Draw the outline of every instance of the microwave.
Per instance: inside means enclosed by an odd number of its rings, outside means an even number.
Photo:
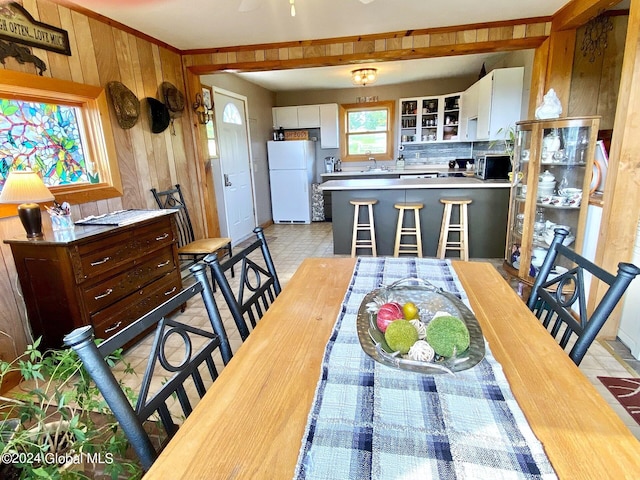
[[[476,176],[484,180],[493,179],[508,179],[509,174],[511,171],[511,163],[509,155],[497,154],[487,154],[489,155],[479,156],[475,162],[476,170],[475,172]]]

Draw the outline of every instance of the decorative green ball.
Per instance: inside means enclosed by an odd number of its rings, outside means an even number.
[[[418,339],[418,330],[407,320],[395,320],[388,325],[385,334],[385,339],[389,347],[394,351],[398,351],[405,355]]]
[[[452,316],[440,316],[431,320],[427,326],[426,331],[426,340],[432,347],[437,354],[444,357],[452,357],[454,353],[459,354],[469,348],[470,342],[470,337],[469,332],[464,322],[459,318]]]

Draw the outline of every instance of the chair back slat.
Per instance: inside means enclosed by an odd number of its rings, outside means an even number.
[[[144,422],[156,415],[159,417],[169,438],[174,435],[178,428],[168,406],[168,400],[175,395],[181,407],[183,416],[187,416],[193,411],[192,401],[185,386],[193,384],[199,397],[205,396],[206,388],[201,371],[209,371],[212,383],[218,375],[213,357],[214,351],[219,350],[224,366],[231,360],[231,354],[228,339],[207,279],[205,265],[197,264],[190,268],[197,282],[97,346],[94,340],[93,328],[89,326],[80,327],[64,337],[65,344],[77,352],[85,368],[102,394],[131,444],[146,471],[158,455],[144,427]],[[115,351],[149,329],[153,329],[153,341],[135,407],[130,402],[105,359]],[[200,294],[210,319],[212,331],[204,330],[168,317],[177,309]],[[167,357],[168,340],[177,338],[183,341],[184,355],[178,362]],[[169,378],[161,386],[151,388],[153,377],[159,370]],[[197,350],[192,346],[197,342]]]
[[[192,407],[190,402],[186,390],[182,384],[176,388],[175,393],[181,406],[184,416],[187,417],[192,413]]]
[[[563,349],[570,348],[569,356],[578,366],[590,346],[631,282],[640,272],[637,266],[627,263],[619,263],[617,275],[613,275],[562,244],[569,232],[564,229],[556,229],[553,241],[537,276],[528,301],[528,306]],[[590,315],[587,310],[585,279],[589,275],[609,285],[607,291]],[[570,263],[571,268],[559,274],[553,270],[558,263]],[[570,344],[575,336],[575,343]]]
[[[212,277],[219,287],[237,326],[242,340],[246,339],[250,333],[248,323],[254,328],[281,291],[281,287],[271,255],[262,228],[253,229],[257,239],[241,251],[225,261],[221,263],[216,255],[209,255],[203,260],[210,266]],[[235,267],[239,267],[240,271],[235,293],[227,276],[227,272],[232,271]],[[261,259],[256,252],[259,248],[261,253]]]
[[[167,404],[166,402],[158,406],[157,412],[158,412],[161,422],[170,439],[176,432],[177,434],[178,426],[174,422]]]
[[[160,209],[172,209],[177,211],[175,216],[178,233],[178,246],[182,247],[194,241],[195,237],[194,231],[185,201],[179,184],[176,184],[174,188],[163,191],[159,191],[154,188],[151,189],[157,204]]]

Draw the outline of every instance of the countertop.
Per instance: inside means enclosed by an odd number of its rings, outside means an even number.
[[[445,164],[434,164],[436,165],[423,164],[419,165],[407,165],[402,169],[396,169],[396,166],[387,167],[371,170],[366,167],[357,168],[349,167],[345,170],[339,172],[325,173],[320,174],[323,177],[348,176],[380,175],[382,176],[391,174],[396,175],[407,175],[429,173],[463,173],[468,171],[464,169],[450,168]],[[473,170],[469,170],[468,173],[473,173]]]
[[[473,177],[445,177],[441,178],[394,179],[382,178],[335,180],[329,180],[322,183],[319,187],[321,191],[358,190],[380,190],[403,189],[417,189],[468,188],[510,188],[510,183],[506,180],[483,180]]]

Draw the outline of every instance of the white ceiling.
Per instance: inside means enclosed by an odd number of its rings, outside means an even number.
[[[68,0],[140,31],[179,49],[184,50],[338,37],[486,22],[551,15],[570,0],[455,0],[451,1],[421,0],[364,0],[372,3],[365,4],[360,0],[295,0],[296,16],[290,17],[289,0]]]
[[[360,35],[552,15],[570,0],[455,0],[450,2],[430,0],[295,0],[296,16],[291,18],[288,0],[61,0],[75,3],[137,30],[181,50],[205,49],[229,46],[248,45]],[[310,68],[262,72],[239,73],[242,77],[274,91],[326,88],[350,88],[350,70],[374,65],[379,71],[377,86],[429,79],[462,76],[479,72],[483,62],[494,63],[501,54],[487,54],[380,63],[368,65]]]
[[[506,53],[490,53],[401,61],[393,61],[377,63],[310,68],[256,72],[239,72],[235,74],[270,91],[277,91],[354,88],[351,82],[351,71],[358,68],[376,68],[378,72],[378,78],[373,85],[378,86],[441,78],[460,77],[479,74],[483,63],[490,66]]]

